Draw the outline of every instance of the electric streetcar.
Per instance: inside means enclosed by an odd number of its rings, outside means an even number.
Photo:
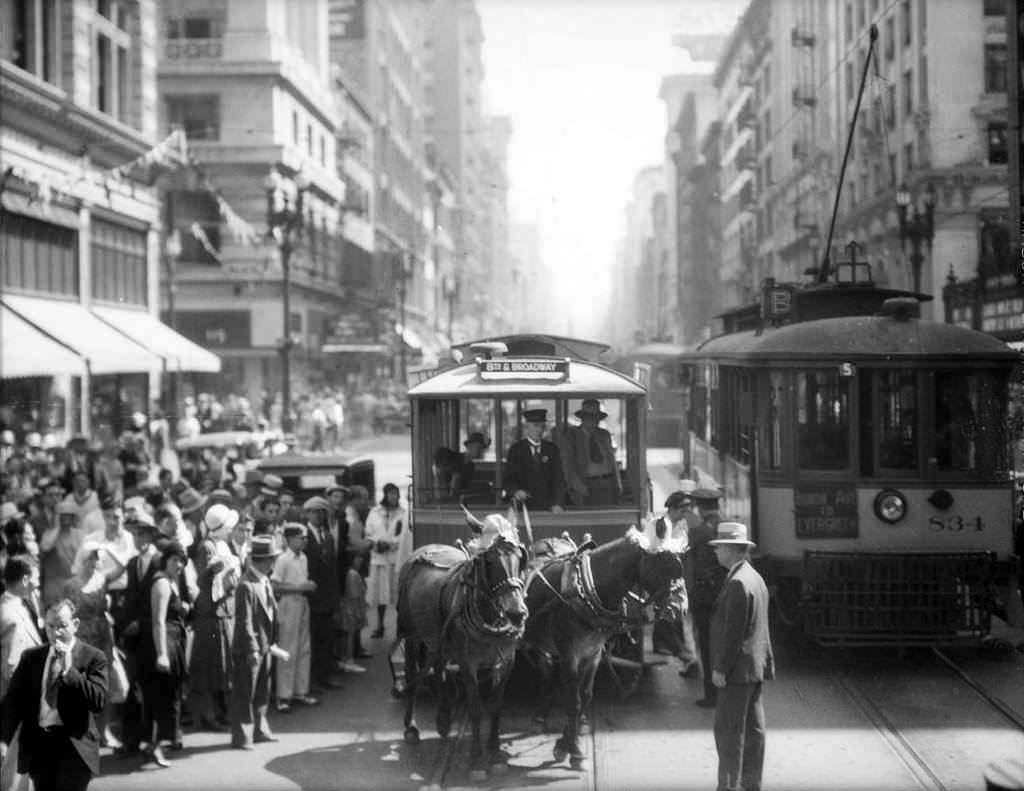
[[[992,336],[961,327],[920,318],[920,303],[931,297],[879,287],[871,279],[869,266],[852,267],[848,278],[805,285],[765,283],[760,303],[722,315],[725,331],[682,357],[690,404],[684,428],[684,461],[689,477],[723,492],[723,513],[749,523],[781,617],[801,622],[808,636],[822,644],[869,645],[936,645],[980,640],[990,629],[989,593],[1020,562],[1013,555],[1013,479],[1006,425],[1008,382],[1020,355]]]

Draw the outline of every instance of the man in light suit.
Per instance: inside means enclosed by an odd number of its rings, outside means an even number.
[[[0,597],[0,699],[4,696],[14,672],[25,650],[42,645],[45,639],[28,604],[29,598],[39,584],[39,567],[25,556],[17,556],[9,559],[4,569],[4,592]]]
[[[253,742],[275,742],[279,740],[270,730],[267,713],[269,707],[272,658],[276,656],[287,662],[288,654],[277,647],[278,619],[277,606],[269,577],[280,551],[272,536],[253,536],[248,564],[235,591],[235,621],[232,645],[231,746],[238,749],[253,750]]]
[[[599,422],[609,416],[601,408],[598,399],[584,399],[575,415],[581,422],[579,426],[570,428],[565,432],[566,440],[563,449],[567,483],[573,505],[605,506],[618,504],[622,494],[622,483],[611,435],[606,429],[599,427]]]
[[[774,679],[775,671],[768,617],[769,595],[764,580],[749,562],[750,550],[756,545],[748,540],[746,524],[722,521],[717,527],[717,537],[710,541],[720,565],[729,571],[713,608],[710,640],[712,681],[718,692],[714,728],[716,747],[719,759],[718,791],[760,791],[765,753],[765,717],[762,698],[763,681]]]
[[[99,768],[99,731],[94,717],[107,705],[107,662],[104,653],[75,638],[78,624],[73,603],[62,599],[49,608],[46,615],[46,629],[50,644],[28,649],[22,656],[0,710],[0,758],[6,757],[7,747],[20,725],[20,746],[18,758],[18,771],[29,775],[37,791],[84,791]]]

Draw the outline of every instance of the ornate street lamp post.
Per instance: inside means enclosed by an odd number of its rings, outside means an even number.
[[[290,184],[276,169],[271,169],[264,183],[267,199],[267,224],[268,232],[278,244],[282,268],[283,333],[280,347],[282,367],[282,431],[289,432],[292,428],[291,411],[290,352],[292,344],[290,324],[290,259],[304,225],[304,197],[309,188],[309,182],[300,171]]]
[[[919,208],[916,201],[904,182],[896,191],[896,201],[899,213],[901,249],[905,250],[907,240],[911,245],[910,259],[913,278],[913,290],[917,293],[921,293],[921,274],[924,258],[922,246],[926,244],[930,255],[932,249],[934,234],[934,213],[937,200],[935,188],[931,183],[927,185],[923,199],[923,212]]]
[[[173,228],[168,233],[164,241],[165,262],[167,277],[167,291],[168,325],[176,331],[176,294],[177,290],[176,275],[177,263],[182,253],[182,246],[180,234],[177,228]],[[175,371],[166,371],[166,360],[165,364],[165,374],[168,379],[168,385],[167,394],[168,402],[165,406],[164,412],[168,420],[173,421],[177,416],[178,392],[178,379],[179,373]]]

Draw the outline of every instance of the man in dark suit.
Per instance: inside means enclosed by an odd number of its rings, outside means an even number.
[[[307,542],[305,552],[307,558],[308,576],[318,587],[309,595],[310,615],[311,661],[310,675],[313,686],[320,690],[341,687],[339,683],[332,680],[331,673],[334,660],[334,618],[340,606],[340,569],[338,559],[338,550],[331,532],[327,527],[328,503],[323,497],[311,497],[303,505],[307,521]]]
[[[254,742],[275,742],[279,739],[271,732],[267,718],[271,695],[271,670],[273,656],[287,662],[289,655],[277,647],[278,621],[277,605],[269,577],[280,551],[271,536],[253,536],[248,565],[235,591],[235,620],[232,644],[231,747],[252,751]]]
[[[23,654],[3,703],[0,724],[0,757],[6,755],[7,747],[20,725],[18,771],[29,775],[37,791],[84,791],[99,768],[99,732],[95,719],[96,714],[103,711],[107,697],[107,663],[103,652],[75,638],[79,622],[72,601],[62,600],[53,605],[46,614],[46,628],[50,644],[29,649]]]
[[[750,550],[756,545],[747,539],[747,526],[734,522],[723,522],[718,525],[716,539],[710,541],[720,565],[729,571],[714,607],[711,626],[712,680],[718,691],[714,730],[718,761],[718,791],[760,791],[765,753],[765,716],[762,698],[762,683],[775,677],[774,657],[769,628],[769,595],[764,580],[749,562]]]
[[[719,492],[709,489],[695,489],[690,496],[699,513],[699,523],[688,527],[689,550],[685,556],[684,575],[689,597],[690,610],[697,638],[703,681],[703,697],[696,702],[699,707],[712,708],[716,705],[717,691],[712,682],[710,668],[710,632],[711,614],[727,572],[720,565],[710,541],[715,538],[721,517],[718,510]]]
[[[504,471],[505,488],[517,503],[526,502],[532,510],[543,510],[562,511],[566,493],[566,486],[560,451],[555,443],[541,439],[547,424],[547,409],[530,409],[523,412],[526,436],[510,446]]]

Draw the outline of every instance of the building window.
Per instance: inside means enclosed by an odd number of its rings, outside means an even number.
[[[321,166],[326,166],[327,154],[327,147],[326,136],[322,135],[321,134],[319,142],[319,159]]]
[[[857,30],[860,30],[864,28],[866,24],[866,10],[867,0],[858,0],[857,7]]]
[[[220,124],[220,96],[195,95],[197,96],[170,96],[166,97],[169,128],[181,128],[189,140],[219,140]]]
[[[984,17],[996,16],[1006,18],[1007,14],[1007,4],[1006,0],[984,0],[983,6],[984,10]]]
[[[207,0],[201,3],[190,2],[189,0],[163,0],[160,5],[164,7],[163,13],[166,38],[171,39],[183,39],[202,40],[219,39],[223,37],[226,17],[226,0]]]
[[[989,164],[1007,164],[1008,160],[1008,148],[1007,123],[990,123],[987,128],[987,140],[988,160]]]
[[[891,15],[886,21],[885,50],[885,57],[887,61],[892,61],[895,56],[895,19]]]
[[[12,0],[8,14],[12,38],[9,59],[16,66],[49,83],[58,84],[60,71],[58,60],[60,51],[58,0]]]
[[[903,76],[904,111],[906,116],[912,115],[914,110],[913,91],[913,74],[912,70],[907,70]]]
[[[895,85],[889,84],[886,90],[886,109],[887,121],[889,129],[894,129],[896,124],[896,94]]]
[[[910,172],[913,168],[915,164],[914,157],[914,142],[907,142],[904,147],[904,156],[905,172]]]
[[[308,155],[312,157],[314,153],[313,130],[311,123],[307,123],[306,128],[306,146]]]
[[[766,146],[770,143],[772,136],[772,120],[771,111],[769,110],[765,112],[763,120],[764,134],[764,139],[762,145]]]
[[[295,109],[292,112],[292,138],[294,144],[298,145],[300,141],[300,123],[298,113]]]
[[[844,9],[844,41],[848,44],[852,41],[853,35],[853,11],[851,3],[847,2]]]
[[[845,89],[846,100],[848,101],[852,100],[854,93],[854,84],[855,80],[854,75],[854,65],[851,61],[847,61],[845,65]]]
[[[92,297],[97,300],[133,305],[146,306],[148,301],[147,233],[94,217],[91,224]]]
[[[79,296],[78,233],[71,229],[0,209],[0,283],[4,289],[14,289],[53,295]]]
[[[999,93],[1007,91],[1008,76],[1007,71],[1008,57],[1006,44],[986,44],[984,50],[984,77],[986,93]]]
[[[129,23],[127,9],[121,5],[126,0],[97,0],[96,11],[93,15],[94,58],[93,63],[93,103],[98,110],[115,118],[124,123],[128,122],[130,115],[130,60],[131,36],[128,30]]]
[[[912,16],[911,4],[910,0],[903,0],[901,7],[901,23],[903,35],[903,42],[904,46],[910,46],[912,39],[912,28],[911,24]]]

